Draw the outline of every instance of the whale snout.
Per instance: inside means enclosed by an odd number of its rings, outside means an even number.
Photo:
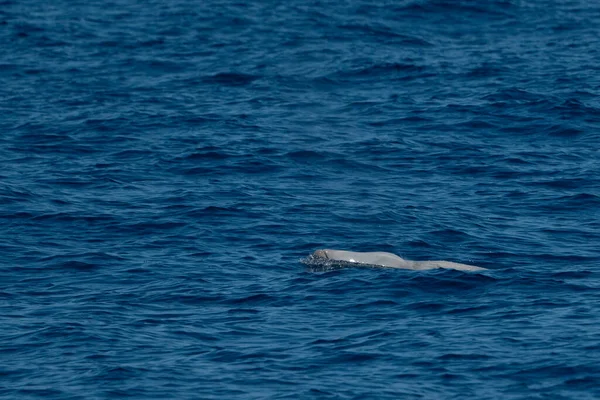
[[[329,258],[327,254],[326,250],[316,250],[313,254],[314,257],[317,258],[322,258],[327,259]]]

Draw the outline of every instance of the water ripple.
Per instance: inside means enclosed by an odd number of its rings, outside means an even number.
[[[16,1],[0,1],[0,131],[0,340],[1,398],[274,398],[478,398],[598,398],[598,297],[600,159],[597,43],[598,9],[588,2],[456,1],[346,2],[169,2],[122,0],[107,3]],[[319,247],[392,252],[413,260],[447,260],[483,266],[489,270],[474,275],[451,270],[417,271],[299,263]]]

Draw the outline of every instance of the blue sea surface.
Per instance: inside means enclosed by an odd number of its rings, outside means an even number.
[[[600,5],[586,0],[416,0],[164,1],[0,0],[0,399],[600,399]],[[417,271],[383,268],[312,269],[300,261],[318,248],[392,252],[411,260],[447,260],[488,268],[475,274],[448,270]]]

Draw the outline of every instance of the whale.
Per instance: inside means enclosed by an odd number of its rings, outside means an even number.
[[[384,252],[358,252],[342,250],[322,249],[313,252],[308,258],[308,262],[312,264],[322,264],[331,265],[338,264],[346,266],[364,266],[393,268],[413,270],[450,269],[462,271],[482,271],[487,269],[481,267],[453,262],[447,261],[413,261],[404,259],[399,256],[392,253]]]

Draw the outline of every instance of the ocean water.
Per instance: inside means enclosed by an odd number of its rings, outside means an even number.
[[[600,8],[594,1],[502,0],[182,1],[76,1],[0,0],[0,399],[600,399]],[[318,248],[392,252],[412,260],[447,260],[486,267],[480,274],[446,270],[418,271],[370,268],[311,269],[300,261]]]

